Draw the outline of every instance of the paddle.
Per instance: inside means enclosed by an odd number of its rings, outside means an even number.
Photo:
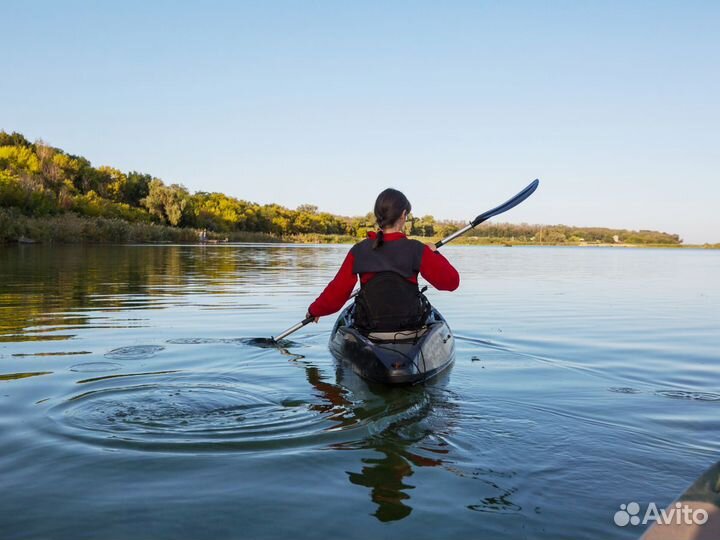
[[[539,179],[535,179],[529,185],[516,195],[507,201],[500,205],[479,215],[466,226],[452,234],[435,244],[437,249],[443,245],[464,234],[475,227],[493,217],[509,210],[513,208],[521,203],[534,193],[539,184]]]
[[[436,248],[439,248],[491,218],[507,211],[513,208],[521,203],[534,193],[539,184],[539,179],[535,179],[526,187],[512,198],[500,205],[479,215],[466,226],[443,239],[435,244]],[[275,342],[285,338],[313,321],[315,318],[310,316],[291,327],[276,337],[270,338]],[[354,293],[351,297],[356,295],[358,293]]]

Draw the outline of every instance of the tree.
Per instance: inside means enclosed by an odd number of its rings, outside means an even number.
[[[0,131],[0,146],[14,146],[31,147],[32,145],[22,134],[15,132],[9,134],[4,131]]]
[[[119,170],[108,166],[103,166],[96,168],[99,176],[101,194],[115,202],[123,202],[123,191],[127,182],[127,176]]]
[[[317,214],[318,212],[318,207],[314,205],[308,204],[302,204],[297,207],[297,212],[302,213],[313,214]]]
[[[62,169],[55,160],[56,154],[58,153],[56,149],[39,140],[35,145],[35,153],[39,159],[41,173],[46,187],[50,187],[51,189],[58,190],[63,178]]]
[[[16,174],[26,174],[39,175],[41,171],[40,163],[36,155],[31,148],[16,146],[5,146],[0,148],[0,169],[7,170]]]
[[[128,173],[125,185],[121,191],[122,193],[122,201],[133,206],[140,206],[140,201],[149,194],[149,185],[152,180],[152,176],[148,174],[144,174],[134,171]]]
[[[413,218],[411,222],[410,235],[427,236],[434,236],[435,232],[435,221],[433,216],[427,215],[420,218]]]
[[[452,223],[445,223],[440,226],[438,230],[439,234],[444,238],[458,231],[461,228],[457,225]]]
[[[182,219],[184,210],[188,200],[189,194],[185,187],[175,184],[166,187],[160,179],[153,179],[149,185],[149,193],[142,201],[142,205],[148,210],[150,214],[156,217],[161,221],[177,227]]]

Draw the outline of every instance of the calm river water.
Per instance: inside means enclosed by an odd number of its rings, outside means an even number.
[[[458,358],[452,370],[430,385],[395,389],[367,385],[332,358],[326,347],[333,316],[298,332],[287,350],[252,348],[244,339],[277,334],[303,317],[307,306],[335,272],[349,246],[222,246],[0,247],[0,537],[4,539],[213,540],[251,538],[400,539],[537,538],[637,538],[643,527],[616,527],[612,516],[623,502],[667,504],[720,455],[720,252],[696,250],[448,247],[443,251],[462,273],[459,291],[427,293],[457,334]]]

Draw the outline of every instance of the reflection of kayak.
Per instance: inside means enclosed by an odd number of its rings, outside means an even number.
[[[353,325],[353,304],[342,311],[335,324],[331,334],[329,345],[331,352],[339,359],[349,362],[356,373],[362,377],[371,381],[387,384],[414,384],[423,382],[438,374],[451,365],[455,357],[454,337],[448,325],[440,313],[433,308],[424,326],[417,330],[405,331],[371,333],[366,336],[360,333]]]

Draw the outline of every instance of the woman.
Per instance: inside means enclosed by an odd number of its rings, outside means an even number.
[[[415,329],[423,324],[430,306],[418,288],[418,273],[437,289],[451,291],[459,287],[459,275],[455,268],[438,252],[432,243],[425,244],[406,238],[403,230],[412,205],[401,191],[390,188],[380,193],[375,202],[374,212],[379,232],[368,232],[368,237],[351,248],[337,274],[320,295],[309,307],[307,316],[315,317],[315,322],[321,317],[339,311],[350,297],[359,276],[362,288],[355,301],[355,324],[359,329],[369,331],[385,331]]]

